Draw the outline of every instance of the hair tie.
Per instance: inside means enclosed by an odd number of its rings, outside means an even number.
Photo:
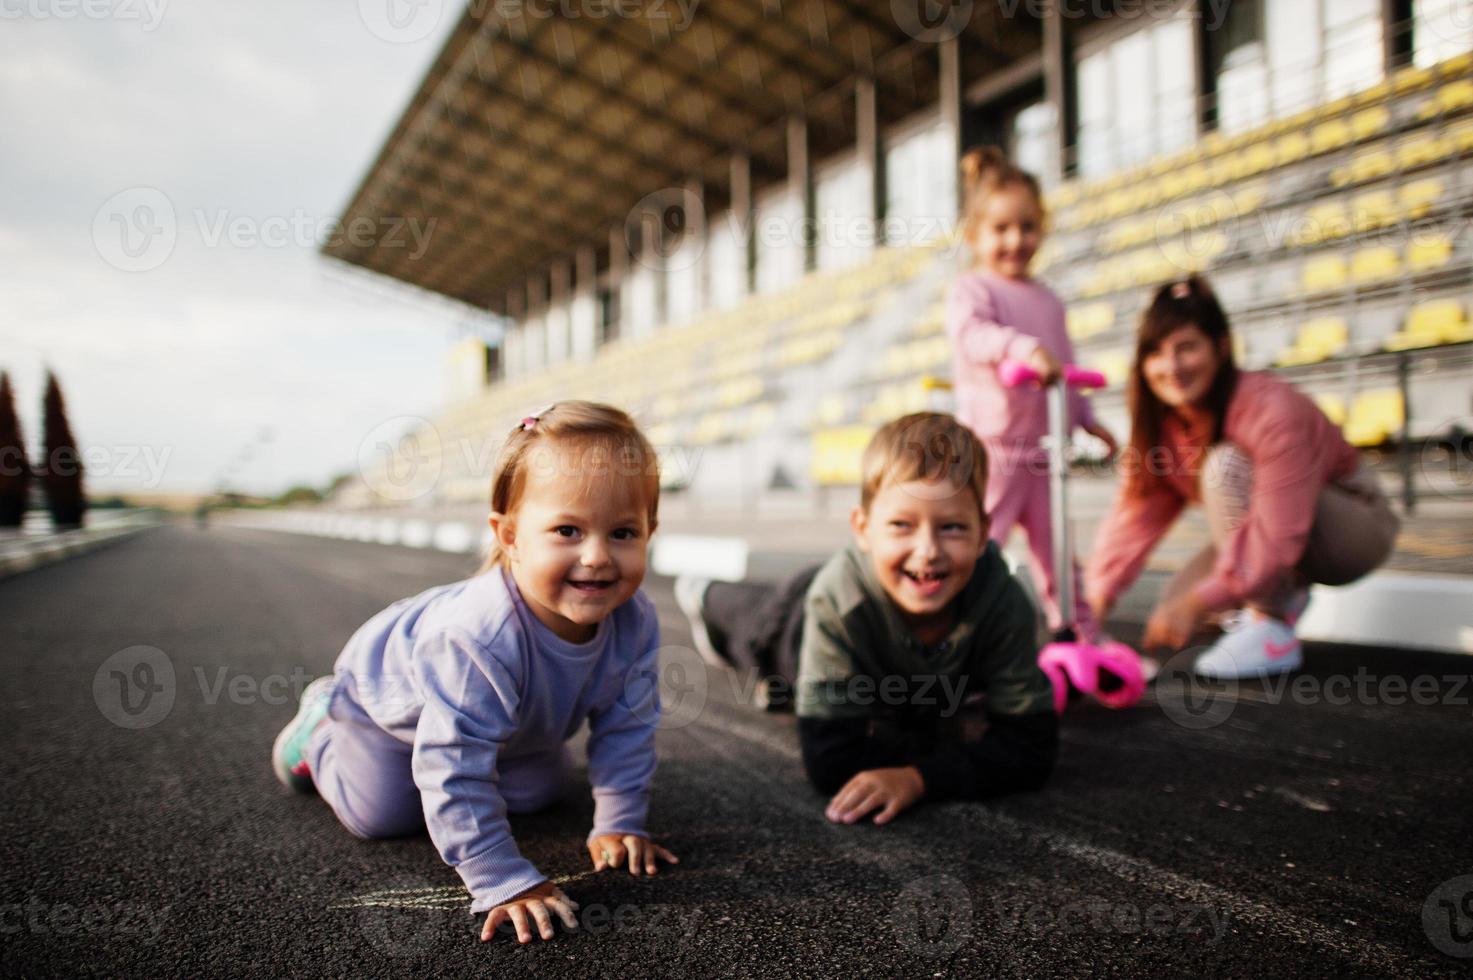
[[[1190,282],[1184,280],[1173,285],[1171,293],[1174,298],[1181,299],[1188,299],[1191,295],[1191,286]]]
[[[552,410],[556,403],[551,403],[529,416],[522,418],[519,424],[519,428],[523,431],[531,431],[540,420],[542,416]]]

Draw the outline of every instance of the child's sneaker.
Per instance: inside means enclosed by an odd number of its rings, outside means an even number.
[[[283,785],[297,792],[309,793],[315,788],[305,756],[308,741],[318,725],[326,718],[335,679],[333,675],[326,675],[313,681],[304,689],[297,714],[280,732],[273,745],[272,760],[276,776]]]
[[[733,664],[719,652],[720,637],[715,636],[703,617],[702,608],[706,591],[711,583],[707,580],[681,575],[674,581],[674,596],[679,607],[688,619],[695,647],[708,664],[717,667],[729,667]]]
[[[1247,611],[1227,624],[1228,631],[1194,662],[1193,672],[1208,678],[1231,679],[1269,676],[1296,670],[1302,665],[1302,648],[1293,628],[1284,622],[1255,611]]]

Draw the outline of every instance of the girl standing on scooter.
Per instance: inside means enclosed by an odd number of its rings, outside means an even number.
[[[1047,453],[1039,445],[1047,430],[1047,406],[1044,387],[1056,377],[1062,364],[1074,361],[1073,349],[1066,331],[1064,305],[1051,290],[1030,276],[1029,268],[1044,236],[1045,211],[1036,179],[1006,159],[994,146],[971,149],[961,161],[964,194],[962,233],[975,261],[951,285],[946,304],[946,328],[953,350],[953,377],[957,416],[982,440],[992,465],[984,508],[991,518],[990,538],[1002,548],[1015,525],[1021,525],[1028,538],[1031,568],[1041,593],[1050,630],[1058,630],[1064,619],[1059,608],[1053,557]],[[1071,424],[1104,441],[1112,457],[1118,448],[1113,435],[1096,420],[1087,399],[1071,390]],[[1080,640],[1093,643],[1100,637],[1098,624],[1083,596],[1075,568],[1074,617]],[[1025,362],[1041,376],[1039,386],[1006,387],[998,378],[998,364],[1009,359]]]

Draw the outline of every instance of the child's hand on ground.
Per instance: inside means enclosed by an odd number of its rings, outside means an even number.
[[[642,872],[652,875],[657,874],[657,859],[678,865],[680,859],[668,850],[644,837],[630,834],[603,834],[588,841],[588,849],[596,872],[625,865],[631,874],[638,875]]]
[[[1059,375],[1061,368],[1059,362],[1040,344],[1026,359],[1026,363],[1038,373],[1039,377],[1037,384],[1041,387],[1047,386]]]
[[[545,940],[553,938],[552,914],[556,913],[568,929],[578,929],[578,921],[572,913],[580,906],[550,881],[546,881],[489,910],[480,937],[483,942],[490,939],[501,922],[509,921],[514,925],[519,943],[528,943],[533,939],[532,921],[536,924],[538,934]]]
[[[875,817],[874,824],[881,825],[888,823],[897,815],[917,802],[925,794],[924,780],[915,766],[867,770],[856,774],[833,797],[826,810],[826,816],[833,822],[852,824],[877,808],[883,808]]]
[[[1105,443],[1107,448],[1106,462],[1112,461],[1118,453],[1119,449],[1118,443],[1108,428],[1097,422],[1091,425],[1084,426],[1085,431]]]

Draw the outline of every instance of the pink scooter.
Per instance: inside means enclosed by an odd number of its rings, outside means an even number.
[[[1074,562],[1067,508],[1069,426],[1068,391],[1070,387],[1095,389],[1104,387],[1107,381],[1100,372],[1069,364],[1062,369],[1060,378],[1047,386],[1050,439],[1050,503],[1057,596],[1064,622],[1052,641],[1039,654],[1039,666],[1052,681],[1056,711],[1062,713],[1069,701],[1083,693],[1109,708],[1124,708],[1134,705],[1144,693],[1146,683],[1139,654],[1123,643],[1113,642],[1097,645],[1079,641],[1074,618]],[[1007,360],[998,365],[999,379],[1010,388],[1039,382],[1040,374],[1023,361]]]

